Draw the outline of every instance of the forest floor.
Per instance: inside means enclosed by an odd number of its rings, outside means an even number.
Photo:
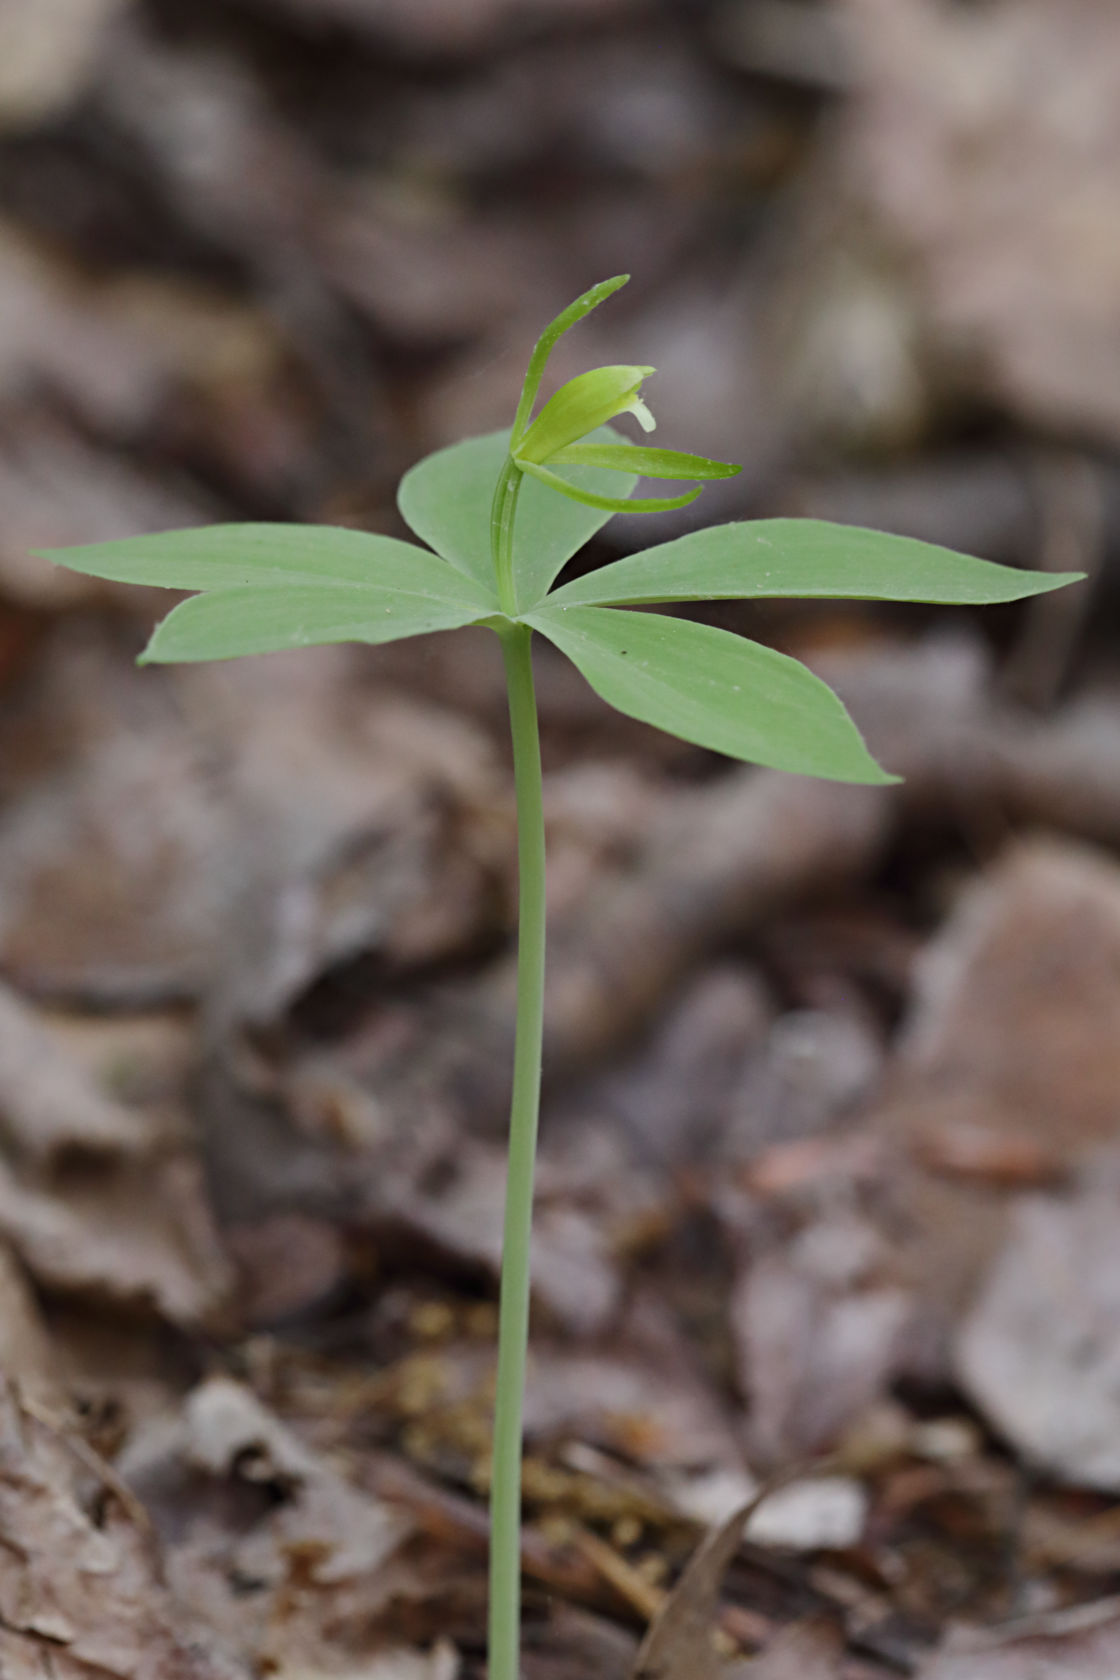
[[[651,394],[666,445],[744,461],[743,477],[705,493],[703,520],[792,512],[899,530],[1013,563],[1086,569],[1087,586],[979,617],[918,609],[722,607],[700,615],[802,656],[835,683],[899,788],[817,784],[725,762],[610,713],[550,649],[538,653],[550,855],[550,971],[525,1482],[525,1680],[1113,1680],[1120,1668],[1120,788],[1116,557],[1120,542],[1120,18],[1106,0],[775,0],[707,5],[618,0],[6,0],[0,13],[0,1671],[5,1680],[478,1680],[484,1669],[488,1452],[514,960],[515,838],[500,659],[486,631],[210,666],[137,670],[133,660],[167,601],[50,569],[31,550],[222,519],[334,521],[402,535],[395,481],[426,450],[508,420],[535,331],[586,285],[625,269],[633,284],[561,346],[558,376],[607,359],[657,363]],[[578,562],[594,566],[640,540],[634,517],[617,519]]]

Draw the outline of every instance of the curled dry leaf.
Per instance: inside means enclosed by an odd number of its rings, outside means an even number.
[[[95,58],[112,16],[123,10],[127,0],[38,0],[30,10],[17,0],[0,0],[0,129],[31,126],[64,110],[75,99],[93,68]]]
[[[1057,9],[1047,0],[999,0],[976,11],[937,0],[844,0],[859,79],[842,149],[853,220],[860,212],[918,280],[912,305],[920,312],[951,378],[988,398],[993,396],[1044,426],[1093,427],[1114,441],[1120,431],[1120,338],[1114,301],[1120,282],[1120,203],[1115,164],[1120,135],[1120,18],[1110,0],[1072,0]]]
[[[745,1524],[769,1489],[764,1489],[707,1536],[688,1564],[678,1583],[653,1621],[639,1651],[630,1680],[723,1680],[723,1666],[718,1656],[714,1637],[723,1578],[742,1543]]]
[[[1120,1668],[1120,1601],[1111,1598],[1063,1612],[1033,1618],[999,1631],[961,1630],[950,1634],[935,1655],[918,1668],[916,1680],[1112,1680]]]
[[[120,1005],[194,996],[211,972],[222,929],[228,890],[228,831],[200,749],[180,728],[138,728],[90,745],[78,761],[43,775],[11,806],[0,850],[0,949],[6,971],[34,992]]]
[[[331,1642],[367,1641],[360,1654],[370,1657],[377,1644],[368,1630],[400,1579],[388,1571],[390,1562],[411,1531],[411,1521],[394,1507],[359,1490],[306,1446],[243,1386],[217,1377],[191,1392],[178,1416],[165,1417],[140,1430],[121,1457],[121,1473],[144,1501],[168,1544],[167,1577],[201,1622],[219,1628],[229,1645],[272,1670],[302,1664],[307,1672],[328,1661]]]
[[[1039,840],[1016,843],[988,872],[969,885],[918,965],[912,1006],[874,1121],[886,1148],[901,1152],[888,1190],[908,1233],[901,1251],[902,1272],[923,1305],[941,1362],[955,1326],[1005,1242],[1011,1190],[1031,1182],[1059,1181],[1120,1142],[1114,1091],[1120,1076],[1120,870],[1109,857],[1069,841]]]
[[[842,1205],[768,1253],[749,1259],[742,1269],[731,1302],[731,1323],[741,1386],[750,1399],[750,1437],[755,1451],[770,1465],[826,1447],[855,1415],[879,1395],[896,1371],[912,1307],[911,1295],[901,1282],[893,1248],[870,1223],[843,1211]],[[841,1205],[849,1187],[845,1182],[832,1196]]]
[[[838,1675],[842,1643],[830,1626],[816,1621],[785,1630],[758,1660],[729,1667],[719,1656],[715,1637],[722,1581],[743,1542],[744,1531],[767,1499],[791,1484],[798,1471],[773,1477],[748,1501],[711,1532],[701,1544],[650,1627],[637,1656],[630,1680],[732,1680],[829,1680]]]
[[[5,1380],[0,1383],[0,1531],[6,1538],[0,1553],[0,1669],[7,1680],[37,1680],[49,1674],[60,1680],[87,1680],[93,1673],[114,1680],[247,1680],[247,1671],[215,1644],[161,1583],[150,1531],[139,1528],[111,1495],[101,1522],[94,1522],[78,1492],[89,1451],[23,1404],[16,1389]]]
[[[54,1362],[51,1342],[24,1272],[7,1246],[0,1247],[0,1371],[17,1373],[25,1388],[49,1382],[52,1375]]]
[[[1100,1185],[1068,1199],[1032,1196],[1018,1207],[1007,1242],[985,1278],[956,1343],[956,1366],[963,1388],[1026,1460],[1071,1483],[1117,1493],[1120,1487],[1120,1192]]]
[[[6,1148],[0,1162],[0,1229],[38,1283],[52,1289],[155,1311],[178,1325],[212,1321],[230,1289],[230,1273],[213,1228],[197,1160],[159,1118],[128,1107],[105,1094],[44,1023],[12,993],[0,989],[0,1136]]]

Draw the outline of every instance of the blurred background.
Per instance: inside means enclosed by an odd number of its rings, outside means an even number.
[[[510,420],[530,346],[546,320],[596,280],[629,271],[632,283],[559,345],[550,378],[606,361],[651,362],[659,442],[745,464],[681,514],[616,518],[573,566],[587,567],[701,523],[787,512],[895,530],[1012,564],[1087,571],[1085,586],[980,615],[854,604],[696,609],[807,660],[834,681],[902,790],[850,789],[743,769],[608,712],[551,648],[537,650],[550,810],[552,948],[528,1495],[531,1676],[620,1680],[690,1545],[768,1470],[836,1449],[831,1481],[805,1481],[738,1560],[720,1616],[728,1650],[765,1652],[808,1622],[821,1675],[956,1677],[944,1629],[1105,1602],[1093,1630],[1054,1623],[1061,1667],[1105,1680],[1118,1666],[1120,1360],[1120,706],[1115,655],[1120,485],[1120,12],[1106,0],[0,0],[0,1367],[49,1396],[72,1456],[37,1438],[43,1477],[88,1528],[107,1521],[74,1464],[107,1463],[164,1538],[169,1589],[149,1579],[144,1640],[173,1653],[184,1613],[241,1673],[342,1672],[422,1680],[480,1673],[489,1376],[512,1007],[513,825],[500,661],[485,632],[199,668],[134,668],[167,598],[54,570],[32,550],[226,519],[328,521],[402,536],[395,482],[423,453]],[[47,1539],[5,1573],[128,1643],[132,1598],[79,1605],[78,1569]],[[999,1677],[1034,1674],[1040,1634],[1024,1631]]]

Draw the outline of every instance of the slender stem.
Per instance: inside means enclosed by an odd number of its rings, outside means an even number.
[[[545,954],[545,849],[540,751],[529,626],[516,625],[501,633],[513,744],[518,830],[519,882],[519,922],[516,1037],[501,1278],[498,1363],[492,1467],[489,1656],[488,1680],[518,1680],[520,1665],[520,1524],[523,1403],[529,1329],[531,1220],[542,1057]]]
[[[520,467],[508,456],[496,486],[491,511],[491,549],[499,601],[504,613],[513,616],[517,612],[516,591],[513,572],[513,542],[515,518],[523,474]]]

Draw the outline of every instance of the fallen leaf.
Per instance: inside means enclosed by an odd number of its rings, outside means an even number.
[[[937,1653],[917,1669],[916,1680],[1113,1680],[1120,1668],[1120,1603],[1113,1598],[988,1632],[968,1629],[950,1633]]]
[[[757,1657],[733,1670],[734,1680],[848,1680],[850,1672],[845,1660],[843,1635],[832,1621],[820,1617],[784,1627]]]
[[[1068,1198],[1034,1197],[1024,1199],[1015,1212],[1006,1243],[980,1286],[978,1298],[961,1327],[955,1350],[956,1369],[965,1391],[1025,1459],[1062,1480],[1115,1493],[1120,1485],[1120,1192],[1100,1185]]]
[[[94,1673],[118,1680],[248,1680],[247,1673],[183,1608],[162,1584],[149,1530],[138,1528],[110,1494],[101,1522],[95,1524],[76,1491],[87,1473],[88,1453],[22,1403],[14,1385],[0,1380],[0,1530],[8,1539],[0,1551],[0,1667],[6,1680],[41,1680],[48,1674],[63,1680],[82,1680]]]
[[[26,1391],[49,1381],[54,1375],[54,1349],[24,1272],[6,1245],[0,1245],[0,1370],[17,1377]]]
[[[1114,302],[1120,283],[1120,198],[1114,165],[1120,138],[1120,19],[1109,0],[1072,0],[1058,11],[1046,0],[999,0],[976,11],[940,0],[848,0],[844,7],[855,57],[858,90],[839,149],[853,216],[861,205],[877,239],[893,248],[916,279],[912,302],[935,342],[948,380],[1049,428],[1094,429],[1106,439],[1120,435],[1120,340]]]
[[[298,1663],[291,1665],[281,1658],[277,1666],[269,1669],[275,1680],[455,1680],[460,1672],[459,1656],[452,1645],[441,1640],[430,1652],[399,1650],[388,1651],[361,1663],[360,1667],[307,1668]]]
[[[120,1456],[120,1473],[145,1502],[167,1546],[167,1578],[202,1624],[217,1628],[230,1646],[268,1669],[285,1662],[312,1672],[345,1656],[372,1658],[379,1650],[375,1613],[401,1586],[393,1558],[414,1527],[408,1515],[354,1485],[302,1442],[245,1388],[227,1378],[213,1378],[190,1393],[178,1415],[166,1415],[142,1425]]]
[[[0,1137],[7,1146],[0,1160],[0,1230],[37,1282],[54,1290],[158,1313],[178,1325],[213,1323],[228,1296],[233,1278],[214,1229],[198,1161],[185,1138],[159,1113],[130,1107],[108,1096],[42,1020],[12,992],[0,988]]]
[[[740,1385],[750,1402],[749,1431],[754,1451],[769,1465],[830,1446],[844,1426],[881,1392],[898,1369],[913,1308],[912,1295],[902,1283],[894,1246],[870,1223],[844,1210],[846,1185],[829,1187],[838,1210],[811,1223],[791,1238],[745,1258],[729,1307]]]
[[[0,128],[17,129],[35,124],[60,113],[76,97],[94,68],[96,57],[112,17],[124,8],[126,0],[37,0],[31,13],[17,0],[0,0]]]
[[[1114,1095],[1120,1072],[1120,870],[1108,856],[1070,840],[1018,841],[984,874],[970,881],[917,964],[911,1007],[871,1119],[876,1134],[896,1159],[884,1188],[907,1235],[898,1248],[900,1276],[915,1292],[925,1349],[922,1368],[944,1374],[951,1337],[1006,1238],[1008,1212],[1025,1173],[1061,1182],[1120,1139]]]
[[[11,804],[0,850],[0,947],[6,972],[31,991],[120,1005],[194,997],[212,973],[226,924],[230,888],[227,815],[208,772],[202,748],[179,727],[155,725],[93,743],[76,761],[51,769]]]
[[[725,1574],[742,1544],[745,1525],[768,1490],[764,1490],[738,1509],[701,1543],[657,1617],[652,1622],[636,1658],[630,1680],[725,1680],[715,1641],[719,1600]]]

